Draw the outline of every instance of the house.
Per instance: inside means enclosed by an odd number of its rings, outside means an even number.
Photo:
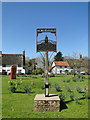
[[[12,65],[16,65],[17,67],[17,73],[21,73],[25,74],[25,51],[23,51],[23,54],[2,54],[2,51],[0,51],[0,72],[5,71],[8,73],[6,74],[10,74],[11,72],[11,67]]]
[[[53,74],[67,74],[67,73],[72,71],[72,70],[67,62],[63,61],[53,61],[53,62],[52,66],[47,70],[49,71]]]

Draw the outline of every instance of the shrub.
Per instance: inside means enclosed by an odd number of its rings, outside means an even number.
[[[77,81],[77,78],[76,77],[72,77],[72,81],[75,82]]]
[[[66,82],[70,82],[70,79],[67,79]]]
[[[87,89],[87,87],[85,85],[84,88],[85,92]]]
[[[74,101],[75,99],[75,103],[80,104],[82,104],[78,101],[80,101],[80,98],[75,98]]]
[[[20,85],[20,82],[18,82],[17,85]]]
[[[74,95],[73,94],[69,94],[69,98],[72,100],[74,100]]]
[[[50,74],[49,77],[55,77],[55,75],[54,74]]]
[[[87,100],[88,99],[88,95],[85,91],[84,96]]]
[[[14,87],[10,86],[9,89],[10,91],[14,93],[16,91],[16,87]]]
[[[66,97],[65,95],[61,93],[59,96],[60,97],[60,101],[64,101]]]
[[[68,92],[72,92],[70,88],[67,86],[66,85],[66,89]]]
[[[9,85],[16,85],[16,82],[14,81],[8,81]]]
[[[17,76],[18,77],[19,77],[18,73]]]
[[[36,70],[36,74],[42,74],[44,72],[42,68],[37,68]]]
[[[31,87],[29,86],[25,86],[24,90],[25,90],[26,93],[30,93],[31,91]]]
[[[80,78],[80,74],[78,74],[77,77]]]
[[[57,84],[55,84],[55,88],[59,93],[61,90],[61,89],[59,85]]]
[[[41,85],[41,89],[45,89],[45,85]]]
[[[38,77],[33,76],[31,77],[36,79]]]
[[[66,82],[64,79],[63,82]]]
[[[80,79],[80,82],[84,81],[81,77]]]
[[[17,87],[17,83],[13,81],[8,81],[9,85],[9,88],[8,89],[12,92],[14,93],[16,91]]]
[[[82,92],[82,89],[80,87],[76,87],[77,92],[80,93]]]
[[[7,72],[6,71],[2,71],[2,75],[7,75]]]
[[[82,79],[85,79],[84,75],[83,77],[82,75]]]

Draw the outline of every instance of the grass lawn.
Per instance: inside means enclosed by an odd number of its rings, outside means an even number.
[[[34,112],[34,99],[36,94],[41,94],[45,93],[45,92],[44,88],[42,91],[41,86],[42,85],[44,85],[45,81],[40,75],[37,75],[33,77],[33,74],[32,76],[24,77],[20,76],[15,80],[12,81],[19,81],[21,77],[22,82],[19,86],[16,93],[12,93],[12,92],[8,90],[8,81],[10,81],[10,76],[4,77],[2,77],[2,117],[5,118],[88,118],[88,100],[90,99],[84,98],[84,92],[86,92],[87,94],[88,90],[86,89],[85,91],[85,89],[85,85],[88,89],[88,76],[86,75],[84,75],[84,81],[77,80],[76,82],[72,81],[72,75],[57,75],[54,77],[49,77],[49,82],[51,83],[51,87],[49,90],[50,94],[56,94],[60,95],[60,93],[64,94],[66,98],[63,104],[61,104],[61,111],[59,112]],[[76,103],[75,99],[73,102],[69,97],[70,93],[70,92],[67,91],[66,86],[70,88],[71,89],[73,94],[74,94],[74,98],[80,98],[79,103],[81,104]],[[32,89],[31,92],[32,93],[25,93],[23,88],[27,85],[30,85]],[[56,82],[61,87],[61,91],[60,92],[56,91],[55,86]],[[80,93],[79,94],[76,90],[76,86],[77,88],[78,86],[82,89],[82,92]],[[70,80],[69,82],[65,81],[63,81],[67,79],[71,79]],[[34,82],[34,85],[32,85],[32,82]]]

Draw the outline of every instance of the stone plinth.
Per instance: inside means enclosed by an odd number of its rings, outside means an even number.
[[[34,111],[52,111],[52,112],[56,111],[60,111],[60,99],[58,95],[54,94],[50,94],[49,97],[45,97],[45,94],[38,94],[35,96],[34,103]]]

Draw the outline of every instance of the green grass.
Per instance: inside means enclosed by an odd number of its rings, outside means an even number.
[[[52,94],[56,94],[60,95],[60,93],[65,94],[66,98],[65,100],[65,104],[67,107],[67,109],[62,109],[61,112],[34,112],[34,99],[36,94],[44,94],[45,92],[44,88],[43,90],[41,89],[41,85],[45,83],[45,78],[40,77],[42,76],[37,75],[37,78],[29,77],[23,77],[21,76],[17,77],[17,80],[20,80],[20,78],[22,79],[22,83],[19,87],[19,89],[17,89],[18,93],[11,93],[8,89],[8,81],[10,81],[10,76],[6,77],[2,77],[2,117],[5,118],[88,118],[88,99],[83,99],[83,95],[85,93],[78,93],[75,88],[79,86],[83,90],[85,86],[88,87],[88,77],[89,76],[85,75],[85,80],[80,82],[79,80],[75,82],[72,81],[72,75],[57,75],[54,77],[49,77],[49,81],[51,84],[51,88],[49,89],[49,93]],[[77,104],[76,102],[71,100],[69,96],[70,94],[71,93],[66,90],[66,86],[70,88],[72,90],[72,94],[74,94],[74,98],[82,98],[80,101],[81,104]],[[24,93],[24,89],[23,89],[25,85],[30,85],[32,88],[31,93],[27,94],[28,93]],[[58,92],[55,88],[55,84],[59,84],[61,88],[62,91]],[[63,80],[67,80],[65,79],[70,79],[70,82],[63,82]],[[34,82],[34,84],[32,87],[32,82]],[[35,76],[34,74],[33,76]]]

